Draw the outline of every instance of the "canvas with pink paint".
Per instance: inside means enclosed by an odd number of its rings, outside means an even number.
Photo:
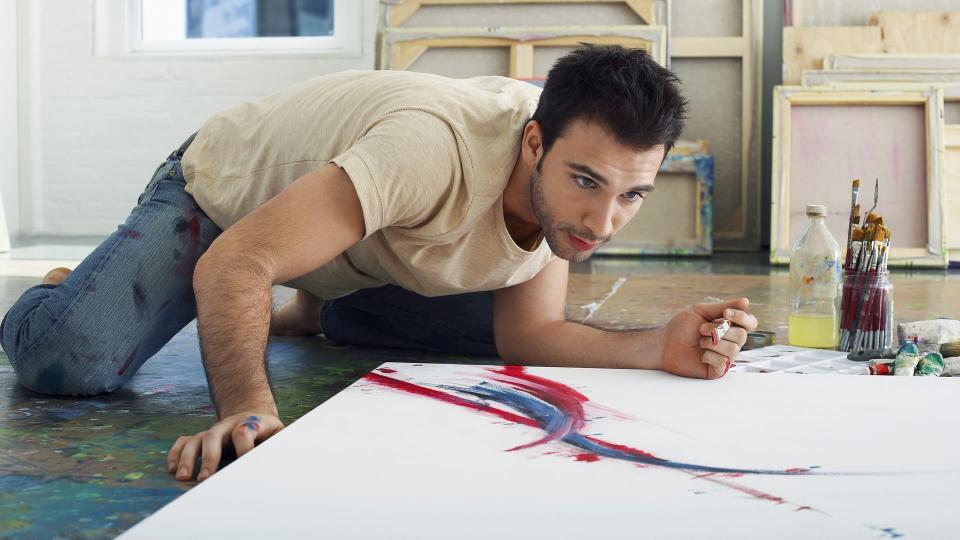
[[[960,379],[731,373],[717,381],[692,380],[652,371],[388,363],[321,405],[251,452],[128,531],[124,538],[254,538],[275,537],[378,538],[619,538],[623,537],[798,538],[943,538],[960,533],[950,510],[960,498],[960,434],[943,414],[960,406]]]

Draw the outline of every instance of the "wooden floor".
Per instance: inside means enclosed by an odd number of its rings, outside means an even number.
[[[143,367],[129,384],[111,395],[85,399],[62,399],[34,394],[18,386],[6,358],[0,359],[0,510],[0,536],[106,538],[118,535],[195,484],[173,480],[164,470],[166,451],[177,436],[207,429],[216,416],[208,395],[200,359],[195,325],[189,325]],[[780,343],[786,343],[787,269],[767,267],[762,255],[729,254],[701,260],[644,259],[598,259],[574,267],[567,302],[568,318],[620,329],[666,322],[672,313],[693,303],[743,296],[750,298],[761,329],[776,331]],[[496,363],[496,358],[441,355],[401,350],[341,346],[318,337],[272,339],[266,356],[281,414],[289,424],[384,361],[467,363]],[[960,318],[960,272],[917,271],[893,275],[896,319],[905,320],[940,317]],[[6,311],[24,289],[38,281],[36,276],[18,277],[0,277],[0,308]]]

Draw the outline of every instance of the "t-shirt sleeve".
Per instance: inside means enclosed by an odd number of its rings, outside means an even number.
[[[385,227],[417,228],[435,218],[463,178],[463,170],[457,136],[448,123],[434,114],[420,110],[404,110],[385,115],[376,121],[359,140],[348,149],[330,161],[343,169],[351,179],[361,203],[366,228],[365,237]]]

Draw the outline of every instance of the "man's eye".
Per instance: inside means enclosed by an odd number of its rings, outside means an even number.
[[[631,191],[624,194],[624,196],[627,200],[631,202],[635,202],[639,200],[644,198],[641,193],[635,191]]]
[[[587,189],[592,188],[596,185],[594,181],[588,178],[580,176],[575,177],[576,183],[581,187]]]

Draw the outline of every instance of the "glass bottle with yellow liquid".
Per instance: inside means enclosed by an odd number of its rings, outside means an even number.
[[[838,340],[839,309],[842,280],[842,269],[838,244],[825,225],[826,206],[820,205],[808,205],[805,210],[809,221],[792,248],[790,262],[790,312],[788,324],[788,338],[791,345],[816,348],[836,348]]]

